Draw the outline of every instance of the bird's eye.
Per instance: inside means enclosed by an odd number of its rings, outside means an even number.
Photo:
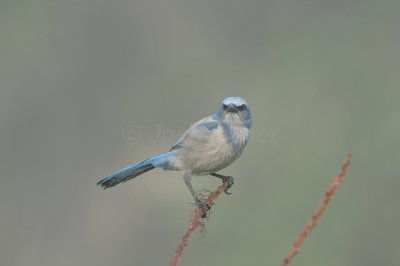
[[[225,111],[228,107],[228,105],[224,104],[223,103],[223,108]]]
[[[246,105],[244,104],[239,106],[238,105],[238,110],[240,111],[244,111],[242,110],[246,109]]]

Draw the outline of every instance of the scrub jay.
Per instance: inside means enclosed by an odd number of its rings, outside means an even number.
[[[195,200],[198,207],[204,209],[204,216],[211,207],[196,196],[191,184],[192,175],[211,175],[219,178],[229,183],[229,187],[233,185],[233,178],[215,173],[229,165],[239,157],[248,141],[252,124],[252,120],[250,111],[247,102],[243,99],[239,97],[229,97],[223,100],[222,105],[218,111],[212,115],[204,118],[191,126],[178,140],[169,151],[134,164],[122,169],[103,179],[97,183],[105,189],[127,181],[146,172],[155,168],[161,168],[167,170],[184,170],[184,180]]]

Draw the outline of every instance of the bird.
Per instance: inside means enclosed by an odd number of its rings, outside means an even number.
[[[196,203],[197,207],[203,209],[204,216],[205,218],[211,206],[199,198],[196,194],[191,184],[192,176],[201,176],[210,175],[228,182],[228,189],[233,185],[234,181],[233,177],[219,174],[217,172],[225,168],[236,160],[242,153],[250,137],[252,124],[252,118],[248,103],[242,97],[227,97],[222,102],[221,106],[215,113],[200,120],[191,126],[179,137],[177,141],[168,151],[133,164],[122,169],[99,181],[97,184],[105,189],[113,187],[118,184],[127,181],[156,168],[160,168],[166,170],[179,170],[184,172],[183,178]]]

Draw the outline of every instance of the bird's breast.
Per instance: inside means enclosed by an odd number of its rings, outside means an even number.
[[[200,175],[204,175],[218,171],[228,166],[240,156],[247,142],[249,135],[249,130],[246,128],[237,128],[232,130],[228,130],[221,125],[211,134],[195,138],[197,137],[190,138],[185,142],[183,147],[178,152],[178,156],[181,160],[185,170],[190,171],[194,174]]]

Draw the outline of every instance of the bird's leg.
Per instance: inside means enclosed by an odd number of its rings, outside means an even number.
[[[207,212],[211,209],[211,206],[206,202],[200,200],[195,193],[191,184],[191,180],[192,176],[191,173],[185,173],[184,176],[184,180],[192,195],[195,201],[197,206],[202,209],[204,213],[202,217],[203,218],[205,218],[207,216]]]
[[[223,182],[227,182],[228,184],[227,188],[224,192],[229,195],[233,193],[227,191],[229,190],[227,189],[231,188],[234,183],[234,178],[231,176],[226,176],[219,174],[215,173],[211,173],[210,175],[221,179]]]

